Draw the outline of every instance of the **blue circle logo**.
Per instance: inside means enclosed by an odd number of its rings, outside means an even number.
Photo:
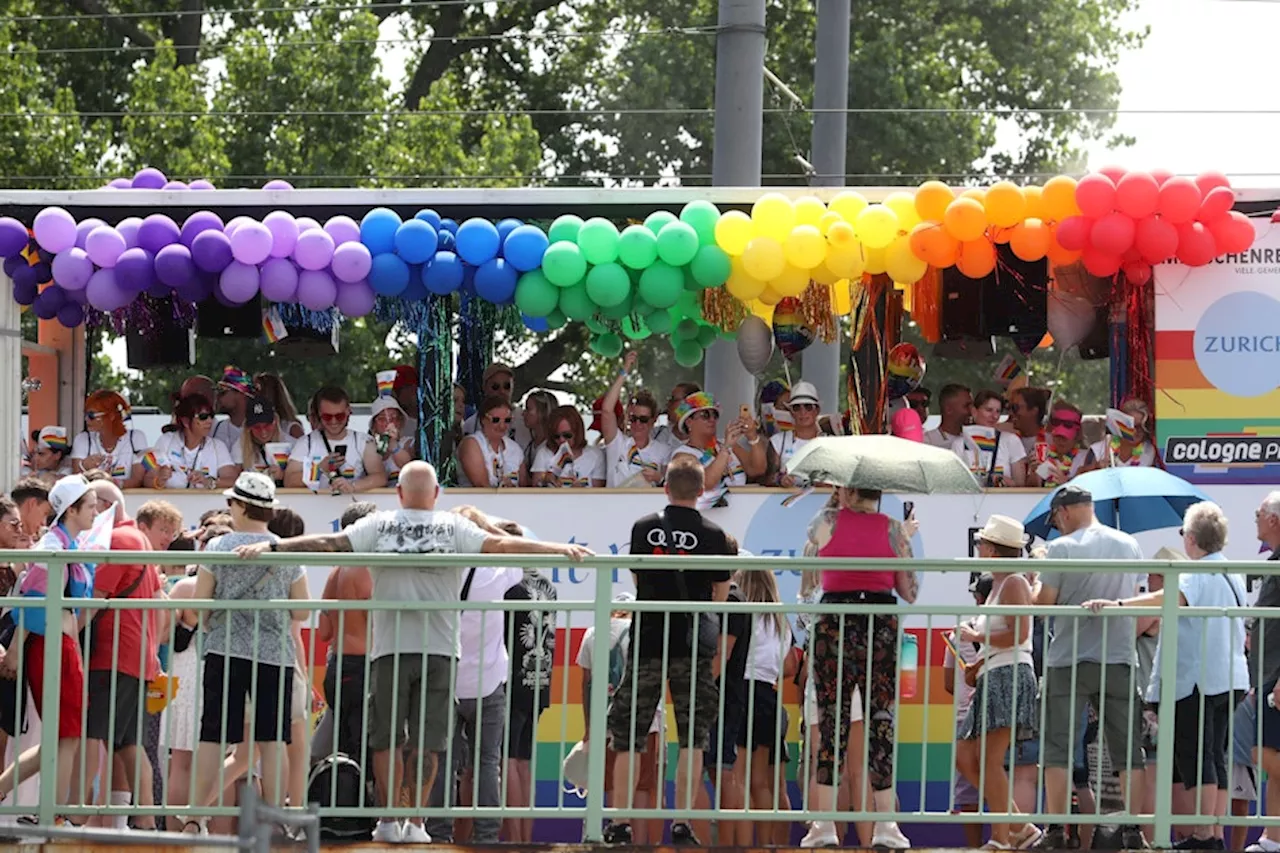
[[[1218,300],[1203,313],[1194,333],[1194,353],[1196,362],[1204,376],[1218,389],[1233,396],[1248,398],[1268,394],[1280,386],[1280,301],[1258,292],[1244,291],[1230,294]]]

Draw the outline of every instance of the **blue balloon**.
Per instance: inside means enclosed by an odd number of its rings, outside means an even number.
[[[477,295],[495,304],[505,304],[511,301],[514,295],[519,274],[512,265],[499,257],[485,263],[478,268],[475,275],[475,287]]]
[[[523,224],[521,220],[513,218],[506,218],[498,222],[496,226],[499,234],[500,240],[504,241],[510,233]]]
[[[444,251],[456,253],[456,239],[453,232],[445,230],[439,230],[438,235],[438,240],[437,251]]]
[[[406,289],[409,279],[409,266],[395,254],[387,252],[373,255],[372,265],[368,278],[368,283],[377,294],[387,296],[396,296],[400,294]]]
[[[433,261],[423,269],[422,275],[423,283],[427,290],[434,294],[441,295],[447,295],[457,291],[464,281],[464,264],[453,252],[445,251],[437,251]]]
[[[434,230],[439,231],[442,220],[439,214],[434,210],[429,208],[420,210],[416,213],[414,218],[427,223],[431,225]]]
[[[433,257],[437,247],[437,237],[436,230],[426,222],[416,219],[406,221],[397,228],[394,238],[395,253],[408,264],[423,264]]]
[[[466,262],[475,266],[479,266],[496,257],[501,244],[499,233],[495,226],[487,220],[480,218],[472,218],[463,223],[456,232],[457,254]]]
[[[400,295],[401,300],[407,302],[421,302],[427,299],[429,292],[421,279],[425,270],[425,265],[411,265],[410,270],[410,277],[408,285]]]
[[[437,230],[447,231],[452,234],[456,235],[459,229],[459,225],[456,220],[449,218],[441,219],[440,224]]]
[[[542,333],[548,331],[548,325],[546,317],[532,317],[522,314],[522,319],[527,329],[534,332]]]
[[[360,241],[375,255],[393,252],[395,248],[395,238],[397,230],[401,224],[400,216],[388,208],[376,208],[365,215],[360,224]]]
[[[476,296],[475,283],[476,267],[464,263],[464,275],[461,289],[464,295],[473,297]]]
[[[503,247],[503,257],[519,272],[528,272],[539,267],[549,243],[547,236],[539,227],[531,225],[521,225],[513,230],[505,237]]]

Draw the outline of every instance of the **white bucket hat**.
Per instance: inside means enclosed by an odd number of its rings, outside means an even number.
[[[246,504],[262,508],[273,509],[277,507],[278,503],[275,498],[275,484],[273,480],[265,475],[257,472],[243,472],[238,477],[233,487],[222,492],[224,497]]]
[[[975,541],[983,540],[994,544],[1012,548],[1023,549],[1029,540],[1025,533],[1023,524],[1015,519],[1004,515],[995,514],[990,516],[985,526],[975,534]]]

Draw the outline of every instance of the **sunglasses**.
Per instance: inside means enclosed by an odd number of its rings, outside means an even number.
[[[507,382],[505,383],[490,383],[488,388],[492,391],[510,391],[513,387],[511,382]]]
[[[512,421],[512,417],[501,418],[496,416],[490,416],[489,420],[491,424],[510,424]]]
[[[198,421],[208,421],[214,418],[213,413],[209,412],[202,412],[195,415],[194,419]]]
[[[696,419],[709,420],[718,420],[720,416],[718,411],[712,409],[708,409],[695,413],[692,417]]]
[[[790,405],[791,411],[819,411],[819,406],[815,404],[805,403],[798,403]]]
[[[1067,419],[1056,417],[1050,418],[1050,425],[1053,427],[1062,427],[1079,428],[1081,424],[1080,420]]]
[[[91,421],[95,421],[105,417],[105,413],[100,411],[90,411],[85,413],[86,420]]]
[[[319,416],[322,421],[328,423],[340,423],[348,418],[348,413],[321,413]]]
[[[652,416],[642,415],[631,415],[629,418],[630,423],[637,424],[649,424],[652,420]]]
[[[556,438],[567,441],[574,439],[574,433],[570,432],[560,432],[555,434]]]

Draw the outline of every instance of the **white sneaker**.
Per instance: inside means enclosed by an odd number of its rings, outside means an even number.
[[[401,839],[401,843],[424,844],[430,844],[432,840],[430,836],[422,825],[410,822],[406,822],[403,827],[403,835]]]
[[[910,849],[911,845],[910,841],[901,831],[896,822],[876,822],[874,827],[872,847],[900,850]]]
[[[1249,845],[1245,848],[1248,853],[1277,853],[1280,849],[1280,843],[1273,841],[1264,835],[1260,837],[1258,841],[1253,844]]]
[[[800,842],[801,848],[840,847],[840,840],[834,822],[820,821],[812,821],[808,832]]]
[[[372,838],[373,842],[398,844],[403,842],[404,838],[404,834],[402,826],[399,821],[395,821],[379,820],[372,834]]]

